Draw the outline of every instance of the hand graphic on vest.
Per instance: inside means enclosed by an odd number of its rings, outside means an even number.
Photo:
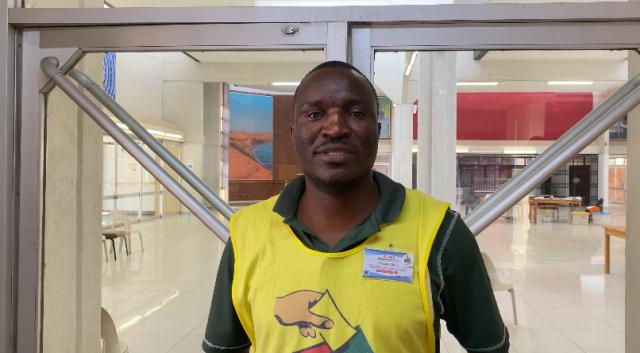
[[[285,296],[276,298],[274,309],[274,316],[281,325],[286,326],[297,326],[301,335],[304,337],[316,338],[316,330],[313,328],[326,329],[332,329],[335,323],[330,319],[326,317],[314,314],[310,310],[320,299],[324,293],[308,290],[301,290],[289,294]]]

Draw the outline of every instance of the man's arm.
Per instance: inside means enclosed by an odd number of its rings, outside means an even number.
[[[217,275],[208,321],[202,346],[205,353],[249,353],[250,342],[239,320],[231,299],[231,287],[233,278],[234,264],[234,258],[233,249],[229,241],[225,246],[221,259]]]
[[[507,353],[509,348],[509,336],[500,314],[480,251],[474,236],[458,214],[448,211],[452,216],[438,250],[438,270],[442,277],[442,285],[439,296],[441,306],[436,305],[436,310],[442,310],[441,314],[443,319],[447,322],[447,328],[468,352],[484,352]]]

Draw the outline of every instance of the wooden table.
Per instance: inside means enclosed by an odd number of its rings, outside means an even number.
[[[549,205],[556,206],[567,206],[571,208],[571,211],[573,211],[574,207],[581,207],[583,201],[574,199],[554,198],[537,199],[531,198],[529,200],[530,210],[529,214],[530,218],[533,210],[533,223],[535,224],[537,223],[538,209],[541,206],[545,206]]]
[[[612,236],[624,239],[626,238],[626,228],[617,226],[603,226],[604,228],[604,272],[609,275],[610,271],[610,237]]]

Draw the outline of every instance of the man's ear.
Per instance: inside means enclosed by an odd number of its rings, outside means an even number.
[[[290,138],[291,142],[294,147],[295,150],[295,142],[293,136],[293,135],[295,124],[291,124],[290,127]]]

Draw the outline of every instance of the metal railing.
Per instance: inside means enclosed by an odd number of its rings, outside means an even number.
[[[465,220],[472,232],[477,235],[535,188],[547,179],[561,167],[640,103],[640,74],[635,76],[564,134],[518,174],[506,183],[473,211]],[[42,70],[74,101],[164,186],[225,243],[229,237],[229,229],[213,215],[178,182],[174,179],[100,109],[77,88],[58,68],[58,60],[52,56],[41,61]],[[207,201],[228,219],[233,212],[230,206],[209,189],[198,177],[175,157],[140,124],[88,77],[80,72],[74,70],[69,74],[84,87],[163,160],[170,166]]]
[[[219,220],[176,180],[172,177],[122,129],[92,101],[80,91],[70,79],[60,71],[58,59],[54,57],[47,57],[41,61],[41,67],[44,73],[83,110],[109,135],[118,143],[167,189],[214,233],[221,240],[226,243],[229,237],[229,228]],[[146,143],[182,177],[186,180],[209,201],[209,196],[214,194],[177,159],[169,152],[138,123],[128,114],[121,114],[120,107],[109,107],[120,113],[116,116],[124,122],[139,137]],[[232,212],[230,207],[217,197],[213,197],[210,202],[220,210],[227,218]],[[93,88],[89,91],[96,91],[90,83],[84,82]],[[82,76],[76,74],[79,80],[83,81]],[[188,181],[193,181],[194,177],[197,181],[192,184]]]
[[[124,124],[143,142],[174,170],[207,201],[213,206],[228,220],[234,211],[229,205],[204,184],[204,182],[198,177],[156,139],[137,121],[96,83],[89,77],[83,73],[77,70],[72,70],[68,75],[84,87],[118,119]]]
[[[547,179],[593,141],[626,115],[631,110],[640,103],[640,73],[631,79],[588,114],[537,157],[518,174],[507,182],[476,208],[464,220],[476,236],[509,209]]]

